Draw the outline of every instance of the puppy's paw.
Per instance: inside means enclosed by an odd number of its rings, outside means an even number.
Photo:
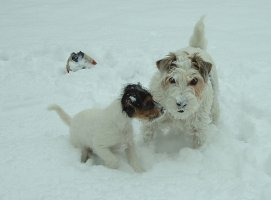
[[[110,168],[115,169],[119,168],[120,164],[120,163],[119,159],[115,158],[113,160],[113,158],[110,160],[105,161],[105,165]]]
[[[86,163],[88,159],[90,159],[92,156],[93,152],[91,148],[85,148],[81,149],[81,161],[82,163]]]
[[[133,165],[131,164],[135,172],[140,173],[141,173],[145,172],[145,169],[140,165],[138,164],[134,165],[136,164]]]

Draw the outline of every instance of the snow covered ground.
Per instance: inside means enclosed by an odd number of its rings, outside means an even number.
[[[267,0],[191,1],[179,0],[114,0],[71,1],[67,0],[24,0],[1,1],[0,12],[0,148],[0,200],[75,199],[136,199],[160,200],[170,199],[201,200],[271,200],[271,109],[270,105],[271,93],[270,39],[271,35],[270,19],[271,2]],[[120,94],[121,88],[127,83],[141,82],[143,86],[148,86],[150,78],[156,69],[155,61],[170,52],[186,46],[195,23],[204,13],[208,42],[208,50],[217,64],[220,84],[221,117],[218,127],[212,127],[206,145],[196,150],[185,146],[172,153],[155,153],[140,142],[140,122],[134,122],[136,133],[138,153],[147,172],[140,174],[135,174],[123,159],[121,170],[112,170],[100,165],[80,164],[80,152],[69,143],[68,129],[56,115],[45,110],[50,103],[58,103],[71,115],[86,108],[94,106],[104,107]],[[64,73],[66,61],[71,52],[80,50],[95,58],[98,63],[94,69],[77,71],[68,75]],[[182,142],[175,139],[171,143],[173,147]]]

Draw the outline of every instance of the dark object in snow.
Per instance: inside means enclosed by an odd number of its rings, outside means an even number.
[[[79,53],[72,52],[70,56],[67,61],[66,68],[67,72],[69,73],[71,71],[76,71],[82,69],[90,68],[97,64],[95,60],[81,51],[77,52]]]

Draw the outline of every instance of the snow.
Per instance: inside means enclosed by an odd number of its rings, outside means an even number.
[[[36,199],[141,199],[230,200],[271,200],[271,110],[270,57],[270,15],[271,4],[269,0],[234,1],[194,0],[186,1],[144,0],[130,1],[118,0],[112,1],[106,0],[78,1],[58,0],[22,1],[12,0],[1,3],[0,12],[0,70],[0,93],[0,200]],[[205,22],[208,41],[208,50],[216,62],[219,76],[220,86],[221,118],[218,127],[211,127],[206,144],[199,149],[192,149],[182,136],[172,136],[163,141],[160,152],[155,153],[152,147],[146,147],[141,143],[140,122],[134,121],[138,153],[147,172],[140,174],[135,173],[123,159],[120,170],[112,170],[100,165],[80,164],[80,152],[69,143],[68,129],[55,114],[46,110],[49,104],[58,103],[71,115],[91,106],[103,107],[119,96],[124,84],[141,82],[147,88],[151,77],[156,70],[155,61],[170,52],[186,46],[195,23],[202,15],[206,15]],[[65,69],[66,62],[71,52],[76,52],[81,50],[94,58],[98,64],[93,68],[66,74]]]
[[[129,98],[132,102],[136,102],[136,98],[134,96],[130,96]]]

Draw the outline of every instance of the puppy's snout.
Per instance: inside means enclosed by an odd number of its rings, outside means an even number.
[[[164,114],[165,110],[165,108],[159,103],[154,101],[154,106],[155,104],[154,109],[159,111],[159,115],[160,115]]]
[[[165,110],[162,106],[160,109],[160,113],[163,114],[164,114]]]
[[[160,110],[164,109],[161,104],[160,104],[156,102],[154,102],[155,108],[159,110]]]

